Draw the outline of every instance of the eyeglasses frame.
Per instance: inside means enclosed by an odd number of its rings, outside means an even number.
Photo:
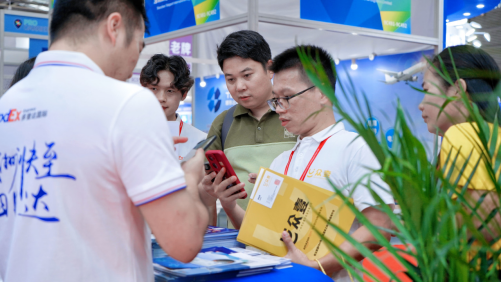
[[[284,110],[287,110],[291,107],[290,106],[289,100],[306,92],[310,90],[316,86],[314,85],[308,88],[293,95],[285,97],[273,98],[269,100],[267,100],[267,102],[270,108],[275,112],[277,107],[275,107],[274,102],[278,101],[281,99],[285,99],[287,103],[288,107],[286,108],[283,107],[282,103],[278,102],[277,105],[279,105],[280,108]]]

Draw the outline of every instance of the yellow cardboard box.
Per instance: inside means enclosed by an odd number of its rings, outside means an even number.
[[[237,240],[243,243],[257,248],[277,256],[283,256],[287,255],[287,249],[281,239],[282,232],[286,231],[290,234],[295,246],[307,255],[310,260],[325,256],[329,251],[326,245],[312,228],[310,223],[327,238],[339,246],[345,239],[313,212],[312,207],[326,219],[348,232],[354,220],[355,216],[338,196],[326,202],[326,200],[335,193],[330,191],[278,173],[269,169],[261,168],[256,181]]]

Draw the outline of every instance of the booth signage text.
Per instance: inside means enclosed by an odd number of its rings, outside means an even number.
[[[7,32],[28,34],[37,35],[41,35],[48,36],[48,25],[49,27],[48,19],[42,18],[24,16],[5,14],[4,21],[4,31]]]
[[[146,0],[145,3],[146,12],[150,23],[149,28],[149,33],[144,36],[149,37],[177,30],[193,26],[202,24],[220,19],[220,13],[219,0]]]
[[[374,29],[400,33],[411,34],[411,0],[347,0],[343,1],[321,0],[300,0],[300,18],[305,19],[333,23]]]

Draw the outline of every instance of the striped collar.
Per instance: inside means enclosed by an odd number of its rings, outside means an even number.
[[[49,67],[73,67],[85,69],[104,75],[104,73],[99,66],[95,63],[87,56],[84,53],[67,51],[61,51],[48,51],[40,53],[37,57],[35,63],[34,68]]]

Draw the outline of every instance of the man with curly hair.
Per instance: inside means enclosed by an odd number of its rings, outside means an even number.
[[[175,150],[180,162],[198,142],[206,138],[206,134],[189,124],[183,122],[180,116],[176,113],[181,101],[185,100],[190,89],[194,85],[194,80],[190,75],[190,71],[186,62],[181,56],[168,56],[161,54],[155,54],[147,63],[141,71],[140,80],[141,85],[151,90],[155,95],[160,104],[167,119],[172,136],[188,137],[188,141],[184,143],[175,144]]]

